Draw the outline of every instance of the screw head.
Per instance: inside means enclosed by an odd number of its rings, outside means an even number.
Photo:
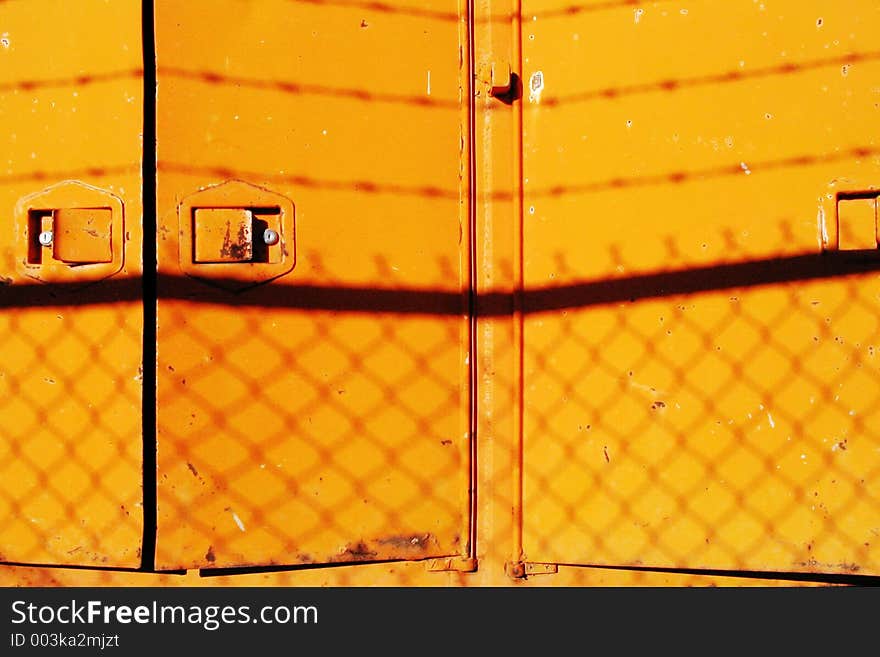
[[[41,245],[45,247],[52,245],[54,239],[54,235],[52,231],[41,231],[37,239]]]
[[[270,246],[274,245],[278,243],[280,239],[278,232],[272,229],[266,229],[263,234],[263,240],[265,244]]]

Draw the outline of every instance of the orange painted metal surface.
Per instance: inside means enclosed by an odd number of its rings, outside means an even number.
[[[141,354],[142,350],[140,145],[142,105],[140,11],[136,2],[37,1],[0,3],[0,207],[4,208],[0,234],[0,558],[4,562],[129,567],[139,567],[142,526]],[[38,233],[54,229],[55,242],[41,247]]]
[[[0,3],[0,110],[8,162],[0,187],[9,222],[0,239],[0,563],[0,585],[760,586],[843,582],[877,574],[878,366],[877,200],[880,170],[876,137],[878,56],[872,44],[880,13],[870,2],[589,2],[318,2],[311,0],[156,2],[158,233],[158,297],[157,352],[156,435],[141,435],[141,113],[143,109],[138,2]],[[156,438],[159,464],[142,485],[158,488],[155,568],[134,572],[36,567],[24,564],[139,567],[142,526],[141,454]],[[59,18],[44,25],[55,52],[34,36],[34,10]]]
[[[841,235],[841,249],[828,244],[828,224],[836,221],[833,202],[841,189],[872,194],[880,178],[878,58],[875,35],[880,22],[877,3],[705,1],[592,4],[567,12],[565,3],[525,2],[523,18],[524,108],[524,265],[526,290],[539,290],[525,322],[524,555],[530,560],[567,563],[876,574],[880,571],[880,439],[877,404],[880,394],[877,253],[873,218],[864,201],[851,221],[866,224]],[[850,189],[852,180],[866,181],[864,189]]]
[[[414,14],[279,1],[250,4],[232,2],[157,3],[159,272],[158,339],[158,569],[200,568],[411,559],[470,554],[470,384],[468,122],[468,25],[463,3],[451,0],[417,4],[422,11],[446,13],[452,21]],[[281,251],[258,258],[256,246],[268,247],[256,208],[278,209]],[[215,236],[197,208],[226,208],[224,222],[236,211],[235,230]],[[219,244],[224,257],[201,256]]]

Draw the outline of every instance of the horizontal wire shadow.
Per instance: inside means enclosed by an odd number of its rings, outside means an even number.
[[[603,88],[561,96],[542,96],[540,107],[552,107],[569,103],[584,102],[599,99],[614,99],[619,97],[657,92],[673,92],[689,88],[721,84],[728,84],[748,80],[795,74],[811,70],[835,66],[851,65],[856,63],[880,60],[880,51],[868,51],[851,53],[839,56],[799,62],[791,62],[748,70],[736,69],[725,72],[684,78],[662,80],[624,86]]]
[[[880,250],[853,250],[762,259],[632,275],[625,277],[527,289],[523,293],[523,313],[533,314],[711,291],[833,278],[880,271]],[[158,298],[235,307],[287,308],[301,310],[436,316],[454,316],[463,314],[462,292],[425,289],[300,285],[276,282],[235,293],[216,290],[234,281],[213,280],[213,284],[182,276],[158,274]],[[118,278],[87,286],[68,283],[7,285],[0,287],[0,309],[89,305],[140,301],[143,296],[141,278]],[[490,292],[475,295],[475,312],[478,317],[500,317],[513,313],[513,292]]]
[[[329,97],[336,97],[367,102],[381,102],[459,110],[461,104],[454,100],[446,100],[424,95],[407,95],[378,92],[355,88],[343,88],[278,80],[265,80],[236,76],[209,71],[194,71],[176,67],[160,66],[158,72],[159,78],[170,77],[196,81],[213,85],[225,85],[272,91],[296,95],[315,95]]]
[[[363,1],[351,0],[288,0],[288,2],[298,4],[330,8],[355,9],[374,12],[437,20],[449,22],[457,22],[463,18],[456,12],[444,12],[421,7],[413,7],[397,6],[393,4],[384,2],[367,0]]]
[[[54,88],[70,86],[84,86],[92,84],[131,79],[139,79],[143,77],[144,73],[143,69],[134,69],[88,74],[82,74],[65,78],[24,80],[18,80],[11,82],[0,82],[0,93],[18,90],[28,91],[49,88]]]
[[[220,180],[237,179],[278,184],[290,184],[310,188],[376,194],[388,194],[460,200],[460,193],[456,190],[450,190],[432,186],[412,186],[363,180],[342,181],[324,180],[296,174],[272,174],[264,172],[255,172],[223,167],[198,166],[159,160],[158,171],[200,176],[208,175]]]
[[[66,180],[88,178],[98,178],[108,176],[140,174],[141,167],[139,163],[132,163],[119,165],[86,167],[61,171],[36,171],[0,176],[0,185],[39,181],[56,182]]]
[[[390,194],[460,201],[460,190],[427,185],[423,186],[380,182],[369,180],[335,180],[319,179],[299,174],[274,174],[220,166],[193,165],[181,162],[159,160],[158,167],[159,172],[212,177],[218,180],[240,179],[271,184],[289,184],[310,188],[374,194]],[[742,161],[726,165],[629,177],[618,177],[581,183],[557,185],[529,190],[529,198],[542,198],[601,192],[609,190],[671,184],[682,184],[716,178],[745,175]],[[749,174],[784,169],[813,166],[880,155],[880,145],[855,146],[824,154],[803,154],[769,160],[748,161]],[[499,191],[485,196],[492,200],[512,200],[511,191]]]
[[[821,155],[804,154],[770,160],[739,162],[735,164],[700,169],[676,171],[636,177],[619,177],[579,184],[559,185],[543,189],[529,190],[528,196],[534,198],[563,196],[567,194],[594,193],[608,190],[668,184],[679,184],[729,176],[741,176],[746,175],[742,165],[747,164],[749,174],[781,169],[812,166],[880,155],[880,146],[857,146]]]
[[[325,7],[356,9],[375,12],[452,22],[462,20],[458,13],[452,12],[446,12],[416,7],[400,7],[389,3],[376,1],[338,0],[287,0],[292,3]],[[636,8],[649,4],[644,0],[608,0],[600,2],[585,4],[575,5],[544,11],[531,12],[523,15],[529,17],[550,18],[626,8]],[[510,19],[508,15],[475,21],[479,22],[495,22],[502,23]]]

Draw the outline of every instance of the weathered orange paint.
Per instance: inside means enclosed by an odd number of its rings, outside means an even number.
[[[143,111],[139,6],[131,2],[37,0],[0,4],[0,205],[3,209],[0,240],[0,561],[34,564],[139,567],[142,530],[141,354],[142,350],[141,255],[141,117]],[[111,208],[111,232],[98,254],[78,237],[64,232],[78,221],[64,215],[69,208]],[[55,210],[55,247],[41,248],[27,227],[29,208]],[[72,267],[66,260],[77,257],[111,261]],[[35,265],[27,259],[30,245],[35,244],[43,263]]]
[[[856,179],[875,189],[880,177],[877,76],[880,65],[874,37],[880,24],[880,8],[873,2],[695,2],[587,5],[569,13],[562,2],[524,2],[523,41],[524,101],[524,287],[547,291],[525,323],[524,551],[526,559],[549,562],[762,571],[880,572],[880,487],[878,320],[878,262],[873,224],[859,229],[873,251],[861,258],[828,249],[826,195]]]
[[[158,508],[157,567],[164,569],[303,564],[469,555],[470,397],[469,350],[468,24],[463,2],[449,0],[427,3],[426,10],[448,13],[454,21],[404,13],[325,7],[280,0],[253,4],[215,2],[157,3],[159,272],[158,397]],[[250,198],[255,186],[293,201],[280,237],[288,242],[285,262],[182,263],[194,253],[179,237],[193,232],[198,254],[199,228],[189,229],[190,207],[212,207],[212,201],[190,196],[202,189],[228,189],[221,207],[245,209],[273,204]],[[402,289],[416,289],[441,300],[438,308],[413,305]],[[181,270],[195,278],[211,271],[211,280],[179,278]],[[235,282],[257,286],[238,292]]]
[[[10,160],[0,190],[11,223],[0,237],[0,519],[0,561],[31,565],[0,566],[0,584],[159,586],[267,585],[570,586],[789,585],[784,572],[877,575],[878,363],[876,200],[880,170],[875,133],[878,9],[871,3],[798,2],[468,2],[322,3],[300,1],[156,3],[158,184],[158,305],[158,525],[155,569],[189,569],[185,575],[44,568],[32,564],[138,567],[141,541],[140,329],[140,48],[137,3],[84,1],[63,25],[43,24],[61,58],[33,35],[32,11],[64,18],[62,2],[32,0],[32,4],[0,3],[0,65],[0,98]],[[87,189],[113,200],[110,263],[103,259],[104,214],[85,216],[82,209],[112,207],[78,195]],[[34,230],[72,230],[28,261]],[[26,201],[46,190],[54,201],[31,218]],[[226,575],[223,569],[252,566],[280,570]],[[642,568],[705,570],[705,575]],[[74,46],[96,43],[87,56]]]

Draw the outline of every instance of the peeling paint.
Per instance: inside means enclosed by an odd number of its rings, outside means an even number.
[[[529,100],[533,103],[539,103],[541,94],[542,94],[544,87],[544,80],[542,71],[537,71],[530,76],[529,87]]]

